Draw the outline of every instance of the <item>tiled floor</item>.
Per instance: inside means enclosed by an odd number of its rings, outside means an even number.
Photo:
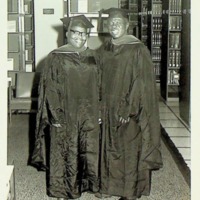
[[[46,193],[46,175],[43,171],[38,171],[33,167],[27,164],[28,159],[30,155],[30,149],[32,146],[32,141],[34,137],[35,123],[35,115],[20,114],[16,115],[13,114],[12,121],[8,128],[8,164],[12,164],[14,161],[15,171],[15,186],[16,200],[48,200],[52,199],[56,200],[56,198],[49,198]],[[163,166],[160,170],[156,170],[152,172],[151,187],[151,191],[149,196],[143,196],[137,200],[190,200],[190,185],[183,174],[176,162],[172,154],[168,145],[164,140],[161,140],[161,150],[163,161]],[[83,195],[76,200],[99,200],[103,198],[96,198],[93,194],[87,193],[83,193]],[[113,196],[104,200],[119,200],[119,197]],[[161,104],[162,108],[166,105]]]
[[[184,160],[188,167],[191,168],[191,137],[190,131],[186,124],[181,120],[179,113],[179,102],[177,101],[168,102],[166,103],[162,101],[159,102],[160,117],[160,121],[162,126],[174,144]]]

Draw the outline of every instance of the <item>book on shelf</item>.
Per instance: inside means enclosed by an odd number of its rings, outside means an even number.
[[[172,59],[171,58],[172,65],[170,66],[175,67],[176,66],[175,63],[175,54],[176,56],[175,51],[172,51],[172,55],[171,53]]]
[[[172,67],[172,52],[170,50],[169,55],[169,67]]]
[[[175,39],[174,44],[174,48],[180,48],[181,36],[181,34],[179,33],[174,33]]]
[[[156,62],[155,64],[154,62],[154,71],[155,75],[160,75],[161,73],[161,63],[160,62]]]
[[[181,66],[181,52],[180,51],[176,51],[175,56],[175,66],[178,68],[182,67]]]
[[[169,55],[169,67],[172,68],[180,68],[181,66],[181,51],[177,50],[170,50]]]
[[[170,0],[169,9],[170,9],[170,13],[181,13],[182,7],[182,0]]]
[[[159,48],[154,48],[152,51],[152,59],[158,61],[162,60],[161,59],[161,49]]]
[[[152,14],[155,15],[161,15],[162,13],[162,4],[153,4],[152,9]]]
[[[153,35],[153,45],[160,46],[162,43],[162,34],[159,32],[154,32]]]
[[[168,70],[168,84],[180,85],[179,84],[179,80],[180,76],[179,71],[175,70]]]
[[[170,16],[169,21],[169,30],[180,30],[182,26],[182,17],[180,16]]]
[[[169,48],[174,48],[179,49],[181,46],[181,37],[180,33],[170,33],[169,36]]]
[[[156,30],[161,30],[162,28],[162,18],[161,18],[155,17],[157,18],[153,18],[153,29]]]

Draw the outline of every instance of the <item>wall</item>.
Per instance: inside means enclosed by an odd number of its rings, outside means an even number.
[[[36,63],[35,61],[37,71],[40,71],[41,69],[44,65],[44,60],[48,53],[59,46],[63,45],[63,34],[62,23],[59,19],[63,17],[63,0],[45,0],[39,1],[41,0],[35,0],[34,3],[35,12],[34,10],[35,24],[35,57]],[[54,14],[43,14],[43,9],[54,9]]]
[[[200,9],[200,4],[199,0],[191,0],[191,78],[191,131],[191,153],[192,151],[191,160],[192,160],[191,164],[192,168],[191,173],[192,178],[191,185],[191,199],[194,200],[198,200],[199,198],[199,192],[200,162],[199,156],[200,148],[200,122],[199,118],[200,108],[200,91],[199,87],[200,83],[200,73],[199,58],[200,36],[199,38],[200,30],[200,14],[199,7]]]
[[[0,135],[0,199],[5,200],[3,199],[7,199],[7,197],[9,190],[9,181],[13,170],[13,166],[8,166],[7,163],[7,1],[3,1],[1,2],[0,11],[0,20],[1,24],[0,33],[0,45],[1,49],[0,58],[0,75],[1,73],[0,82],[0,93],[1,91],[0,100],[0,120],[1,124]]]
[[[0,81],[0,90],[1,94],[0,103],[0,119],[1,123],[0,140],[0,167],[7,165],[7,1],[3,1],[1,2],[0,11],[0,19],[1,23],[0,34],[0,45],[1,49],[0,58],[0,72],[1,76]]]

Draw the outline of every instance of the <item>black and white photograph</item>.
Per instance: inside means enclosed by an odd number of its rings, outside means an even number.
[[[200,5],[197,0],[81,0],[8,0],[0,6],[0,17],[1,21],[0,40],[1,51],[0,58],[0,69],[1,73],[0,86],[1,95],[0,106],[1,131],[0,135],[0,200],[141,200],[200,200],[198,188],[200,160],[198,154],[199,150],[199,110],[200,96],[198,87],[199,83],[199,44],[200,13],[198,9]]]

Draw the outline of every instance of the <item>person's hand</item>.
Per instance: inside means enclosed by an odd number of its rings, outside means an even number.
[[[61,124],[52,124],[53,126],[58,128],[62,127]]]
[[[119,122],[123,124],[128,123],[130,121],[130,117],[129,117],[125,119],[120,116],[119,118]]]

